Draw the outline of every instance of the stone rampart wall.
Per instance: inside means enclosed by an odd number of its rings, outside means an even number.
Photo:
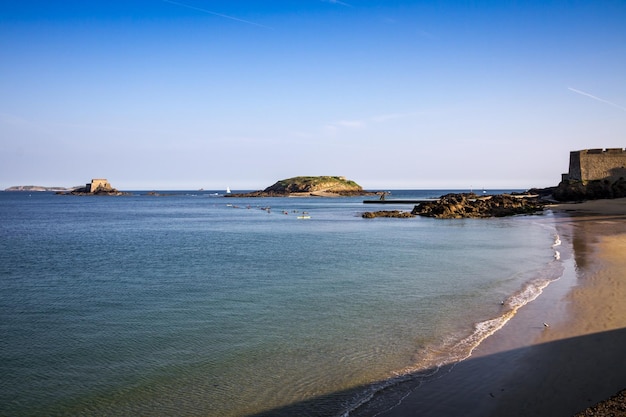
[[[605,149],[590,149],[570,152],[570,164],[568,178],[572,180],[586,181],[610,178],[615,180],[621,177],[626,177],[626,150],[622,148],[609,148]]]

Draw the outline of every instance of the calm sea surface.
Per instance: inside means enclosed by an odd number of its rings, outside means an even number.
[[[361,219],[361,212],[383,209],[412,210],[412,205],[394,206],[363,205],[362,198],[282,198],[252,199],[224,198],[211,192],[175,192],[154,197],[140,192],[125,197],[61,196],[50,193],[0,192],[0,415],[192,415],[213,416],[280,415],[341,416],[377,391],[417,372],[435,372],[438,365],[467,357],[482,339],[499,328],[515,310],[533,298],[561,272],[554,251],[555,230],[548,215],[475,220],[397,219]],[[448,191],[393,191],[389,198],[437,197]]]

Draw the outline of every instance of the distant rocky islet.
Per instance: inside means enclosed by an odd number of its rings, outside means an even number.
[[[326,197],[364,196],[382,194],[379,192],[365,191],[362,187],[355,182],[342,176],[300,176],[277,181],[276,183],[262,190],[245,193],[233,193],[225,195],[227,197],[293,197],[303,196]]]

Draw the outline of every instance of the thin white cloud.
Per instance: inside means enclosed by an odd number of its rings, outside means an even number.
[[[197,7],[182,3],[170,0],[162,0],[164,2],[194,10],[235,21],[252,25],[269,29],[274,29],[265,25],[250,21],[238,18],[233,16],[227,15],[220,13]]]
[[[571,88],[573,87],[568,87],[569,90],[581,95],[585,96],[604,103],[608,104],[612,106],[620,109],[624,111],[626,111],[626,107],[624,107],[612,102],[593,95],[577,89]]]
[[[335,124],[339,127],[350,128],[361,128],[365,126],[365,122],[358,120],[343,120],[338,122]]]
[[[346,7],[353,7],[353,6],[347,3],[337,0],[322,0],[323,2],[340,5]]]
[[[323,127],[326,131],[334,133],[341,129],[345,129],[352,130],[365,128],[373,123],[384,123],[413,116],[417,113],[408,112],[410,113],[390,113],[373,116],[367,119],[359,120],[350,120],[346,119],[327,124]]]
[[[412,111],[393,113],[381,114],[371,117],[370,120],[375,123],[383,123],[397,120],[417,117],[432,114],[432,111],[422,111],[412,110]]]
[[[342,120],[337,122],[325,125],[323,129],[327,134],[334,135],[341,131],[350,130],[354,130],[359,129],[365,127],[366,123],[364,121],[356,120]]]
[[[413,111],[409,112],[401,113],[389,113],[381,114],[362,119],[345,119],[330,123],[323,126],[324,131],[329,134],[336,134],[341,131],[352,131],[371,127],[375,124],[389,123],[395,121],[425,114],[423,112]]]
[[[400,119],[408,116],[408,114],[400,113],[397,113],[393,114],[384,114],[372,117],[372,121],[376,122],[377,123],[383,123],[392,120]]]

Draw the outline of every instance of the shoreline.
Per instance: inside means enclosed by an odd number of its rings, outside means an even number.
[[[532,416],[543,417],[574,416],[597,404],[613,397],[626,387],[626,365],[623,360],[623,349],[626,343],[626,262],[622,257],[626,250],[626,198],[554,205],[549,207],[553,214],[553,223],[563,243],[557,248],[564,270],[560,279],[551,283],[537,299],[523,307],[504,327],[481,343],[469,359],[443,368],[442,375],[421,385],[407,388],[405,397],[393,399],[393,392],[383,392],[368,405],[352,412],[350,416],[406,417],[411,416]]]

